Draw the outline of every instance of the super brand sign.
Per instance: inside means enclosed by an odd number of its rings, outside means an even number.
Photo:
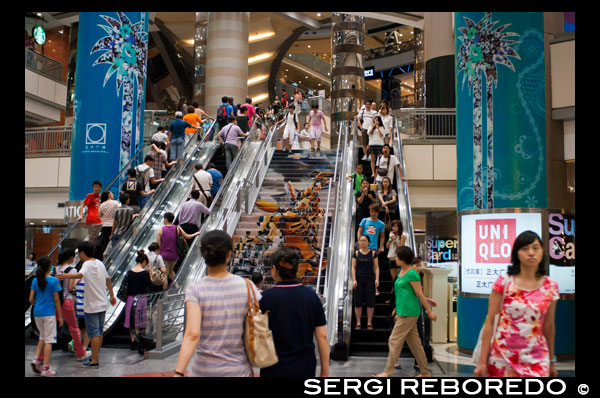
[[[499,263],[503,264],[510,263],[511,259],[511,253],[512,245],[516,238],[516,219],[489,219],[485,220],[476,220],[476,246],[476,263]]]

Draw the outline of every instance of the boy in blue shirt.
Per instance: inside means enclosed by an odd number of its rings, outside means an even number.
[[[369,206],[370,218],[364,218],[360,223],[357,235],[357,240],[364,234],[368,235],[370,239],[369,249],[376,251],[377,255],[384,251],[385,225],[378,217],[380,210],[379,204],[372,204]]]

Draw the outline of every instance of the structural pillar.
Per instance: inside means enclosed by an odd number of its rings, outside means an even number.
[[[330,148],[337,148],[339,127],[343,121],[352,121],[365,101],[364,56],[365,52],[364,48],[365,28],[364,17],[337,13],[331,13],[332,28],[331,32],[332,44],[332,88],[331,99],[332,105],[330,135]]]
[[[207,45],[208,23],[208,12],[196,12],[195,32],[194,41],[194,76],[193,99],[198,102],[200,108],[204,110],[205,104],[206,77]]]
[[[454,67],[455,63],[454,56],[454,40],[452,28],[452,12],[424,12],[424,52],[426,89],[425,98],[425,107],[430,108],[455,108],[455,76]]]
[[[222,103],[221,98],[224,96],[233,97],[235,103],[244,103],[247,96],[248,88],[248,63],[249,45],[248,41],[249,31],[249,12],[208,12],[206,71],[206,79],[205,112],[211,116],[216,115],[216,110]]]
[[[75,96],[73,106],[73,136],[69,200],[82,200],[91,190],[93,181],[98,180],[106,187],[129,162],[134,155],[143,146],[143,132],[148,44],[148,20],[149,16],[147,12],[80,12],[77,51],[77,66],[75,84]],[[111,189],[117,198],[120,185],[115,184]]]

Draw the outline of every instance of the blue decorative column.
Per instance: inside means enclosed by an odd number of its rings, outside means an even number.
[[[90,192],[93,180],[98,180],[106,187],[143,144],[143,131],[148,43],[148,12],[81,12],[79,20],[73,125],[73,141],[71,163],[70,200],[81,200]],[[114,187],[116,193],[119,187]]]
[[[544,29],[544,17],[542,12],[456,12],[455,16],[457,153],[457,208],[460,221],[466,213],[473,213],[472,217],[482,217],[479,221],[462,222],[461,229],[472,223],[472,235],[479,228],[496,228],[512,226],[511,240],[522,231],[520,224],[512,214],[519,213],[521,209],[542,209],[547,206]],[[458,231],[461,238],[460,268],[461,280],[458,301],[458,332],[457,341],[460,349],[473,350],[487,312],[490,281],[495,280],[494,274],[505,268],[511,260],[501,256],[493,261],[482,261],[475,245],[479,236],[465,236],[465,231]],[[501,242],[488,241],[485,247],[498,249]],[[534,223],[541,233],[541,214]],[[505,215],[492,216],[502,209],[510,209]],[[480,281],[470,278],[481,274]]]

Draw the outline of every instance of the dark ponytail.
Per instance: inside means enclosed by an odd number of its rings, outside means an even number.
[[[229,252],[233,250],[233,242],[230,236],[226,232],[219,230],[214,230],[206,233],[201,240],[201,254],[208,266],[217,266],[225,264]]]
[[[47,256],[42,256],[38,261],[38,265],[37,270],[35,275],[37,279],[37,283],[40,289],[43,291],[47,285],[46,275],[51,267],[51,259]]]
[[[295,250],[291,248],[284,248],[276,251],[270,258],[270,263],[276,267],[278,273],[282,280],[286,281],[296,279],[296,275],[298,270],[298,266],[300,258],[299,253]]]

